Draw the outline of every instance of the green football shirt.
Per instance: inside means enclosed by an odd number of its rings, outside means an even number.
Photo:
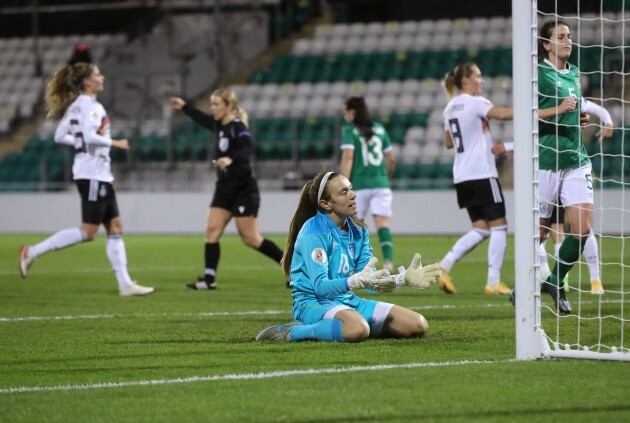
[[[344,125],[342,129],[342,149],[354,147],[353,163],[350,178],[354,190],[374,188],[389,188],[389,181],[385,161],[385,152],[391,150],[391,142],[389,137],[383,126],[379,123],[373,122],[373,135],[368,141],[361,135],[359,130],[355,125],[349,124]]]
[[[559,70],[550,62],[546,60],[538,64],[538,109],[544,109],[558,106],[567,97],[576,97],[578,106],[576,110],[555,116],[547,120],[539,120],[539,169],[544,170],[555,170],[581,167],[591,163],[583,143],[580,125],[580,117],[581,91],[579,70],[576,66],[569,64],[569,70]]]

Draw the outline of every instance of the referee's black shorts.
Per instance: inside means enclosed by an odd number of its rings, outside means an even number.
[[[119,216],[119,212],[115,192],[111,183],[94,180],[75,180],[82,202],[82,222],[97,225],[108,222],[113,219]]]
[[[258,212],[260,205],[260,195],[256,180],[253,177],[235,181],[217,181],[215,188],[215,192],[210,206],[225,209],[231,212],[234,217],[257,217]]]
[[[504,198],[501,186],[497,178],[489,178],[487,179],[473,180],[461,182],[455,185],[459,207],[467,209],[471,222],[482,220],[486,220],[490,221],[505,217],[506,213]]]

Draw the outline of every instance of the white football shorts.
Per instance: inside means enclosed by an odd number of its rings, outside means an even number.
[[[358,213],[357,217],[364,221],[369,210],[373,215],[388,217],[392,216],[392,204],[393,196],[390,188],[374,188],[370,189],[362,189],[357,191],[357,207]]]
[[[592,165],[588,165],[575,169],[563,169],[558,171],[542,170],[539,171],[539,192],[540,218],[550,218],[554,207],[558,202],[558,197],[565,207],[578,204],[593,204]]]

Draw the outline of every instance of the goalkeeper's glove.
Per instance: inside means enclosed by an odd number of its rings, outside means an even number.
[[[394,276],[396,281],[396,287],[398,288],[406,286],[418,289],[426,289],[430,287],[430,285],[437,282],[437,278],[441,275],[441,269],[438,263],[428,265],[424,268],[421,263],[421,255],[417,252],[413,258],[411,263],[408,269],[400,268],[400,273]]]
[[[385,269],[374,271],[374,267],[378,260],[376,257],[372,257],[363,270],[350,276],[347,281],[348,286],[351,291],[364,288],[373,290],[379,292],[392,292],[396,287],[396,283],[394,277],[390,275],[389,271]]]

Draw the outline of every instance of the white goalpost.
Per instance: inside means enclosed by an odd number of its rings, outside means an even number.
[[[630,239],[630,192],[630,103],[625,98],[625,40],[630,40],[630,3],[626,22],[624,9],[626,1],[622,1],[620,11],[605,11],[601,5],[599,13],[581,14],[577,0],[577,12],[569,13],[560,9],[539,11],[537,0],[512,0],[513,30],[514,147],[515,273],[516,358],[520,360],[547,358],[569,358],[630,361],[630,313],[625,312],[626,304],[630,303],[624,280],[630,272],[630,251],[624,246]],[[581,69],[583,95],[611,111],[616,136],[587,146],[594,170],[593,179],[594,197],[593,230],[599,242],[598,248],[604,295],[592,295],[590,281],[584,258],[580,258],[570,272],[570,287],[567,297],[573,309],[570,314],[560,315],[547,293],[541,296],[538,252],[539,242],[538,159],[538,62],[537,50],[540,21],[561,20],[569,23],[573,39],[573,50],[569,62]],[[588,66],[583,70],[581,64],[588,64],[581,55],[598,50],[588,56],[599,60],[596,67]],[[594,127],[583,128],[585,143],[591,141]],[[608,83],[617,82],[615,94],[610,97]],[[590,85],[589,94],[584,93],[586,82]],[[555,260],[552,255],[549,260],[552,267]]]

